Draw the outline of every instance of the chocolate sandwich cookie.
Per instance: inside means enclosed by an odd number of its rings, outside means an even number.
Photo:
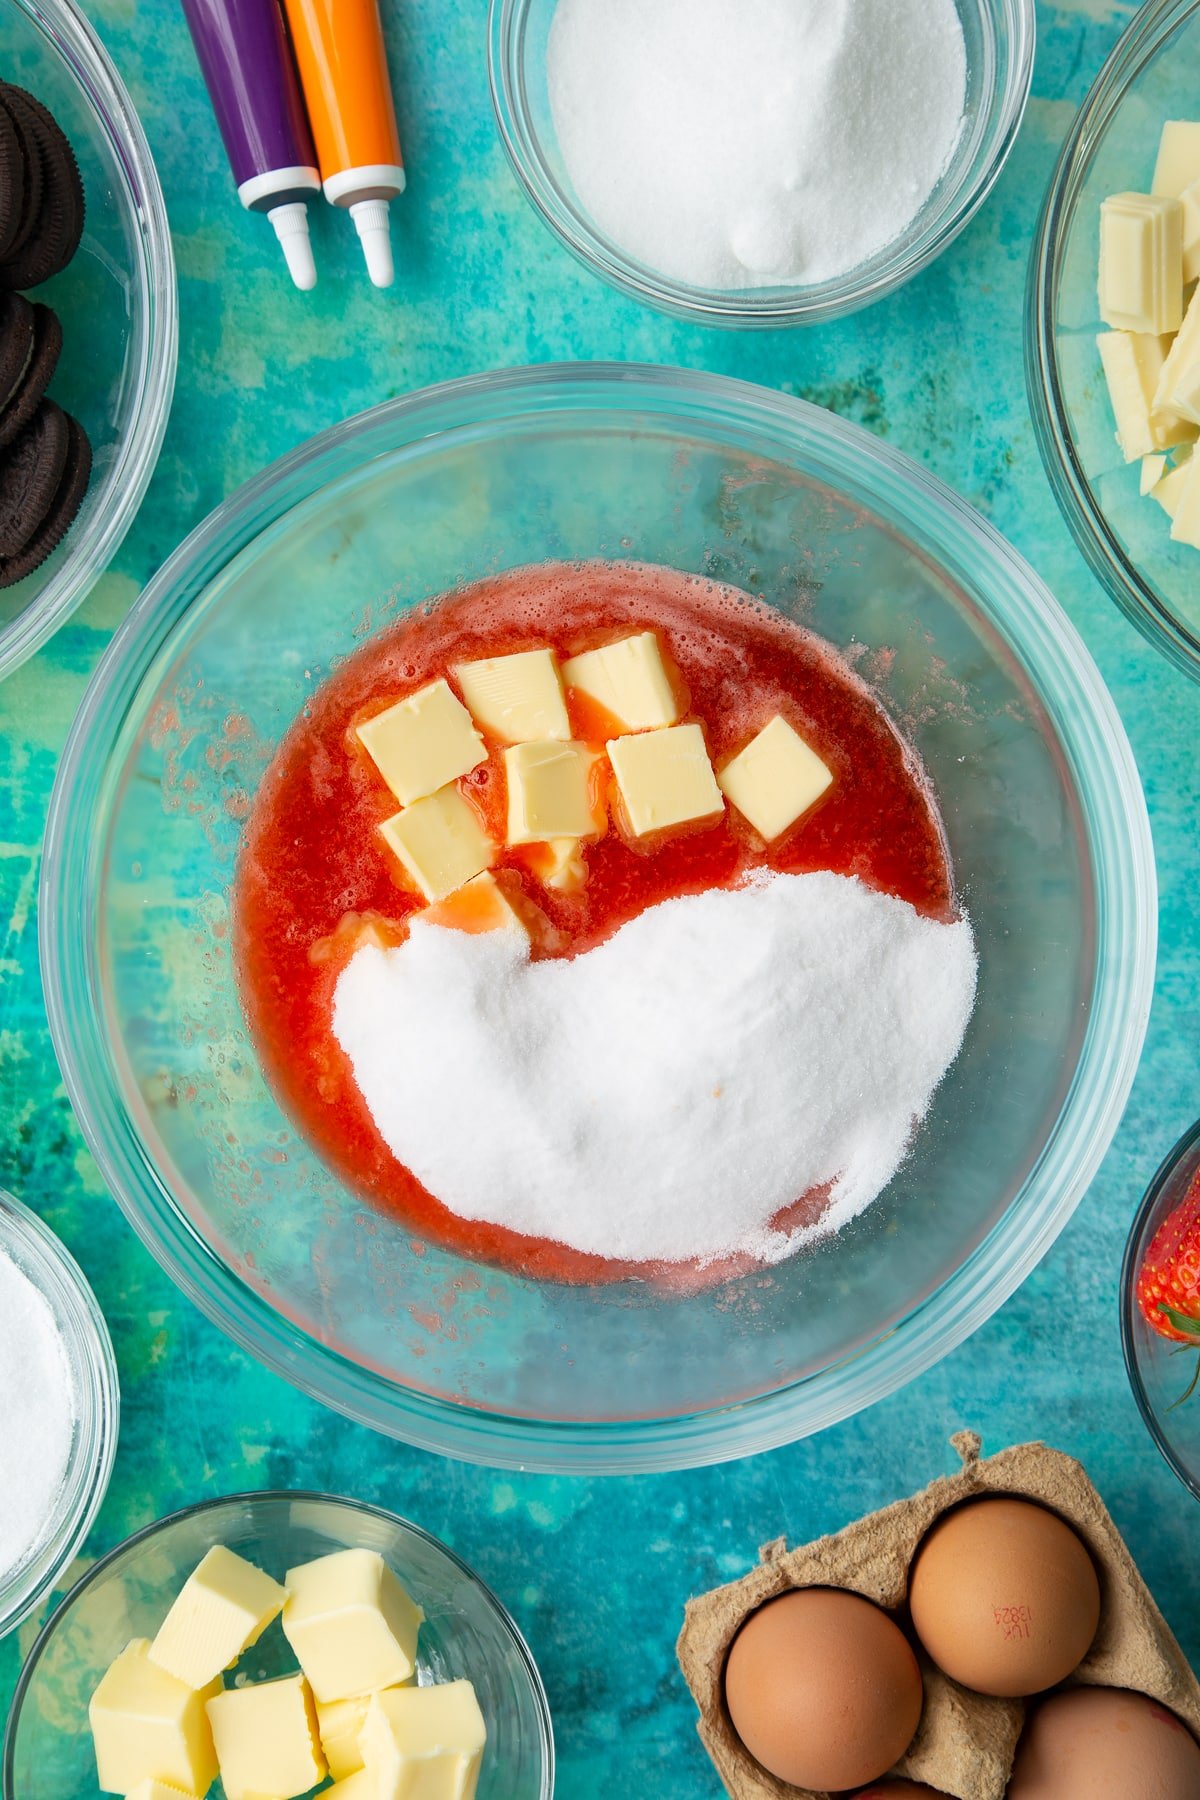
[[[15,242],[23,219],[26,184],[24,147],[11,116],[5,107],[0,107],[0,257],[7,255]]]
[[[38,215],[23,243],[0,260],[0,287],[23,289],[38,285],[66,267],[77,249],[82,233],[84,210],[83,189],[76,160],[68,142],[52,115],[32,94],[11,84],[0,82],[0,99],[11,116],[20,115],[23,132],[36,150],[44,189]]]
[[[66,467],[70,438],[66,416],[54,402],[44,399],[31,422],[10,447],[0,455],[0,560],[15,557],[25,549],[49,512]]]
[[[45,195],[45,176],[42,157],[39,147],[39,120],[19,89],[10,93],[0,93],[0,113],[11,123],[19,149],[20,159],[19,207],[13,232],[2,253],[5,258],[13,256],[28,240],[39,220]]]
[[[58,546],[72,525],[81,505],[89,483],[92,465],[91,445],[83,428],[71,415],[63,415],[67,433],[67,450],[63,471],[46,515],[24,548],[14,556],[0,559],[0,589],[13,586],[37,568]]]
[[[35,317],[33,307],[21,294],[0,294],[0,417],[24,383],[35,349]]]
[[[0,451],[11,444],[34,416],[56,369],[63,342],[63,333],[57,314],[48,306],[38,303],[32,306],[32,343],[20,381],[0,411]]]

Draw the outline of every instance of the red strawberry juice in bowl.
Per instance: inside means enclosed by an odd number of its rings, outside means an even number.
[[[1143,1418],[1162,1455],[1196,1497],[1200,1498],[1200,1149],[1200,1121],[1185,1133],[1158,1169],[1137,1212],[1127,1242],[1121,1278],[1122,1337],[1128,1375]]]
[[[829,789],[792,825],[767,842],[734,806],[672,829],[633,835],[603,749],[615,722],[589,694],[568,688],[573,734],[594,748],[601,801],[597,832],[581,845],[582,879],[562,885],[545,877],[543,844],[511,845],[498,852],[491,875],[531,941],[520,977],[501,957],[482,990],[536,977],[538,964],[606,957],[594,1011],[596,1104],[620,1104],[604,1077],[599,1033],[631,1016],[638,996],[607,1006],[612,983],[636,988],[642,973],[627,931],[644,933],[643,964],[660,974],[677,929],[689,943],[727,924],[693,905],[701,896],[738,895],[747,932],[780,915],[761,885],[781,877],[836,877],[827,889],[775,889],[774,900],[804,902],[808,937],[839,927],[853,909],[900,901],[883,925],[956,941],[958,992],[933,1084],[957,1051],[974,988],[974,953],[956,905],[952,871],[935,799],[919,764],[868,687],[825,643],[738,591],[667,569],[595,563],[510,571],[433,602],[368,642],[317,690],[278,748],[255,801],[239,866],[234,924],[242,1000],[257,1050],[280,1102],[330,1166],[377,1207],[419,1233],[477,1259],[560,1282],[608,1282],[635,1276],[702,1285],[778,1255],[839,1215],[830,1199],[840,1168],[789,1191],[764,1237],[653,1233],[632,1218],[607,1230],[562,1211],[512,1208],[480,1187],[500,1186],[541,1132],[589,1137],[586,1093],[579,1117],[551,1071],[545,1107],[510,1129],[508,1098],[492,1105],[456,1066],[476,1020],[465,1002],[458,1042],[437,998],[466,978],[457,962],[435,975],[417,1064],[364,1082],[359,1058],[419,1028],[420,983],[397,989],[394,1015],[363,1018],[426,903],[379,834],[398,806],[357,731],[392,704],[478,660],[553,650],[560,666],[600,646],[651,633],[672,675],[680,722],[698,721],[717,775],[773,718],[788,721],[833,775]],[[449,1081],[447,1129],[433,1123],[423,1140],[434,1168],[460,1105],[464,1140],[479,1150],[461,1204],[450,1204],[406,1162],[385,1123],[398,1087],[414,1106],[429,1058],[439,1067],[424,1110],[434,1112]],[[482,759],[456,785],[497,846],[505,844],[506,766],[504,747],[485,731]],[[550,1028],[535,1004],[498,1027],[494,1056],[517,1064],[517,1041]],[[343,1030],[349,967],[366,943],[378,961],[358,984],[358,1026]],[[652,1030],[629,1042],[624,1059],[651,1081],[656,1073]],[[860,992],[862,1018],[887,1037],[889,996],[881,984],[877,1021]],[[754,1136],[736,1104],[718,1137]],[[451,932],[438,948],[464,958],[482,954]],[[669,1152],[672,1096],[668,1078],[660,1133]],[[922,1089],[902,1121],[906,1137],[928,1098]],[[873,940],[863,964],[862,989],[876,979]],[[559,1189],[572,1187],[571,1157],[564,1154]],[[592,1211],[605,1210],[602,1163]],[[568,997],[566,1038],[580,1044]],[[579,1207],[587,1205],[581,1150]],[[895,955],[885,929],[878,955]]]

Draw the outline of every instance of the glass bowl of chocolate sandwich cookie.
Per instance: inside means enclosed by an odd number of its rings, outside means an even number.
[[[31,655],[71,613],[109,562],[136,512],[158,455],[173,389],[177,345],[175,272],[161,188],[134,108],[94,31],[72,0],[0,0],[0,279],[0,676]]]

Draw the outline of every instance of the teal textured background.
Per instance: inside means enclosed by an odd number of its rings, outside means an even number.
[[[904,1494],[950,1466],[949,1433],[973,1423],[991,1448],[1037,1436],[1084,1459],[1186,1650],[1200,1663],[1200,1584],[1194,1504],[1161,1463],[1142,1430],[1120,1363],[1116,1278],[1129,1217],[1160,1157],[1199,1110],[1200,962],[1195,945],[1200,846],[1196,825],[1200,694],[1138,639],[1088,574],[1054,508],[1029,425],[1022,371],[1023,292],[1029,240],[1058,146],[1089,83],[1135,7],[1088,0],[1042,4],[1033,104],[1011,162],[984,212],[932,270],[880,306],[838,325],[800,333],[722,334],[671,323],[604,289],[560,249],[522,199],[495,135],[487,90],[483,0],[384,0],[412,183],[392,212],[400,283],[389,296],[371,291],[347,221],[324,210],[314,232],[322,285],[309,297],[291,291],[267,226],[239,211],[178,8],[164,0],[96,0],[88,6],[140,109],[166,192],[180,272],[181,350],[177,395],[160,467],[119,560],[66,630],[0,690],[0,1181],[44,1215],[82,1262],[113,1328],[126,1407],[115,1479],[80,1565],[171,1508],[245,1486],[312,1484],[387,1504],[448,1539],[508,1601],[540,1661],[555,1716],[562,1800],[587,1800],[614,1785],[661,1800],[697,1800],[718,1792],[672,1652],[685,1597],[747,1570],[760,1543],[783,1534],[799,1542]],[[329,1414],[247,1360],[175,1292],[109,1202],[72,1119],[49,1044],[38,975],[35,900],[40,841],[57,756],[89,673],[141,585],[186,532],[239,483],[311,433],[379,400],[440,379],[488,368],[571,357],[644,359],[733,373],[816,401],[863,423],[958,487],[1026,554],[1082,630],[1124,714],[1149,797],[1163,894],[1161,958],[1148,1046],[1124,1123],[1088,1199],[1043,1265],[984,1331],[905,1392],[820,1438],[738,1465],[668,1477],[601,1482],[502,1475],[421,1456]],[[36,1628],[33,1621],[0,1648],[0,1712]]]

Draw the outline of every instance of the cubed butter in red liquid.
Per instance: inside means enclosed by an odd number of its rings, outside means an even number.
[[[919,768],[875,697],[828,646],[749,597],[693,576],[637,565],[586,564],[507,572],[421,608],[367,643],[315,692],[268,766],[249,821],[235,892],[235,941],[242,995],[251,1031],[272,1088],[297,1126],[345,1181],[421,1236],[538,1278],[600,1282],[648,1272],[459,1217],[441,1204],[393,1156],[376,1130],[330,1027],[333,989],[362,917],[397,925],[422,903],[404,888],[376,830],[397,805],[357,743],[353,724],[463,662],[552,644],[561,659],[635,631],[653,630],[687,686],[689,718],[701,720],[717,767],[778,712],[797,727],[836,774],[834,785],[809,818],[768,848],[734,812],[715,825],[635,846],[613,831],[587,849],[588,882],[579,894],[556,894],[527,873],[509,875],[556,928],[542,955],[587,952],[644,909],[668,898],[732,884],[755,867],[795,873],[824,869],[855,876],[941,920],[954,917],[952,878],[940,820]],[[502,759],[493,745],[492,760],[463,782],[502,839],[504,814]],[[798,1216],[819,1212],[824,1197],[799,1196]]]

